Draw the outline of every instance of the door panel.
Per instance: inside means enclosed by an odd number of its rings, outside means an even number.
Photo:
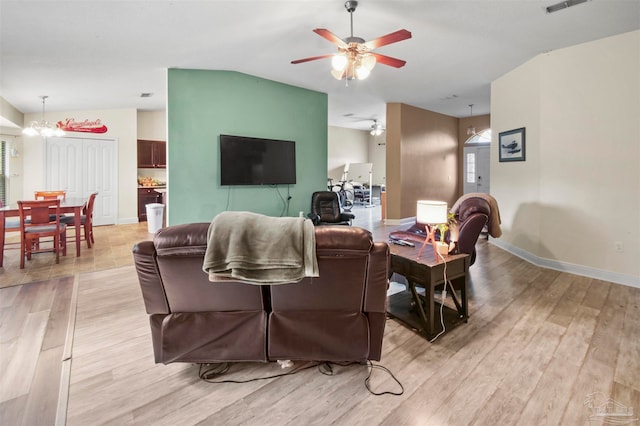
[[[40,188],[43,190],[66,190],[66,197],[83,197],[80,186],[82,179],[82,170],[75,165],[80,163],[82,158],[82,146],[69,139],[61,138],[46,138],[46,147],[45,188]]]
[[[484,146],[482,147],[477,147],[476,150],[477,160],[476,164],[477,176],[477,192],[489,194],[490,192],[490,146]]]
[[[53,138],[46,138],[45,177],[45,189],[66,189],[68,197],[75,197],[88,198],[91,193],[98,192],[94,205],[94,225],[116,224],[117,220],[117,141],[101,139]]]
[[[464,180],[463,189],[464,194],[469,193],[477,192],[490,194],[490,146],[465,146],[464,150],[463,171],[463,178]]]

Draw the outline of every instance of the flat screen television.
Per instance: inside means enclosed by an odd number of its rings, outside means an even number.
[[[220,134],[220,157],[221,185],[263,185],[296,184],[296,170],[295,141],[266,139]]]

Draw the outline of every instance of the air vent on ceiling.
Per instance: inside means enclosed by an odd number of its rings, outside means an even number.
[[[589,0],[566,0],[553,5],[547,7],[546,9],[547,13],[551,13],[570,7],[575,6],[575,5],[587,2]]]

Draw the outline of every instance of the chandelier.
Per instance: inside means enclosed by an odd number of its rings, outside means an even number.
[[[22,133],[28,136],[37,136],[39,135],[45,137],[57,136],[59,137],[65,135],[65,132],[61,129],[45,120],[45,101],[48,96],[39,96],[42,100],[42,119],[39,121],[32,121],[29,126],[23,129]]]
[[[467,135],[469,136],[474,135],[476,134],[476,130],[474,126],[470,125],[467,129]],[[469,105],[470,109],[470,117],[474,116],[473,115],[473,104],[471,104]]]

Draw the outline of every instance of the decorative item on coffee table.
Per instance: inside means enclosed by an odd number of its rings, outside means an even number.
[[[434,254],[437,260],[438,255],[438,251],[435,238],[435,232],[438,225],[447,225],[447,203],[442,201],[424,200],[418,200],[417,202],[416,223],[426,225],[428,233],[418,254],[417,258],[420,258],[425,247],[431,241]],[[441,231],[441,240],[444,241],[444,232]]]

